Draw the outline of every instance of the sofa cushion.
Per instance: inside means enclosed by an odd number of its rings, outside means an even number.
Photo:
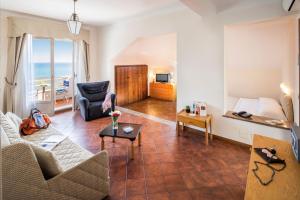
[[[33,150],[36,154],[37,158],[43,170],[44,175],[48,177],[54,176],[61,172],[61,171],[65,171],[79,164],[85,160],[93,156],[93,154],[74,143],[68,138],[66,138],[57,145],[50,151],[44,149],[39,145],[50,137],[56,135],[63,135],[60,131],[56,129],[51,125],[46,129],[42,129],[32,135],[27,135],[21,137],[14,127],[13,122],[9,119],[0,111],[0,116],[1,126],[5,125],[4,131],[10,134],[7,134],[10,143],[26,143],[31,145]],[[46,165],[52,166],[48,169],[43,167],[48,160],[44,158],[49,158],[50,163]]]
[[[86,85],[82,87],[84,88],[83,89],[87,92],[85,93],[91,94],[95,94],[99,93],[106,92],[104,89],[104,87],[100,85],[99,86],[95,85]]]
[[[31,146],[34,152],[41,169],[45,178],[48,179],[53,177],[59,174],[63,171],[59,164],[57,160],[51,151],[48,151],[40,147],[31,144]]]
[[[102,112],[102,107],[103,101],[98,101],[96,102],[92,102],[89,104],[89,108],[88,106],[89,111],[92,110],[96,110],[100,111],[101,110]]]
[[[107,111],[103,113],[102,101],[97,101],[99,102],[91,102],[88,108],[89,117],[94,118],[96,118],[100,116],[108,116],[111,110],[110,108],[106,110]]]
[[[51,151],[54,155],[63,171],[65,171],[77,165],[83,161],[91,157],[93,154],[82,148],[78,145],[72,142],[69,138],[66,138],[54,147]],[[38,146],[50,137],[56,135],[63,135],[62,133],[51,125],[46,129],[42,129],[35,133],[36,134],[30,135],[22,136],[22,139],[35,145]]]
[[[77,165],[93,156],[94,155],[90,152],[84,149],[78,145],[76,144],[68,138],[67,138],[64,140],[52,150],[52,151],[59,163],[63,170],[64,171],[65,171]]]
[[[104,100],[108,89],[109,83],[109,81],[105,81],[103,82],[85,83],[78,83],[78,88],[82,96],[86,98],[91,102],[102,101]]]
[[[19,128],[22,122],[22,119],[15,114],[11,112],[7,112],[5,115],[5,116],[12,121],[15,126],[16,130],[20,131],[19,130]]]
[[[46,129],[41,129],[34,134],[30,135],[26,135],[22,136],[22,138],[35,144],[38,145],[46,140],[51,137],[56,135],[59,136],[63,135],[62,133],[55,128],[50,124],[48,128]]]
[[[0,127],[1,141],[1,148],[3,148],[9,145],[10,145],[9,139],[8,138],[3,128],[2,127],[1,125]]]
[[[0,111],[0,119],[1,125],[8,138],[10,143],[12,144],[17,142],[21,140],[23,140],[22,139],[19,133],[19,132],[18,128],[17,130],[13,122],[8,118]]]

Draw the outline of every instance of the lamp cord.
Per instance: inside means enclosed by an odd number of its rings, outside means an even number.
[[[280,168],[279,169],[272,166],[268,163],[258,162],[260,161],[254,161],[255,167],[256,168],[252,169],[253,172],[255,176],[259,181],[261,184],[265,186],[272,182],[275,175],[276,171],[279,172],[285,169],[286,165],[286,163],[280,163],[284,165]],[[259,164],[264,165],[272,170],[272,174],[270,179],[266,181],[263,181],[256,172],[257,172],[259,168],[258,165]]]

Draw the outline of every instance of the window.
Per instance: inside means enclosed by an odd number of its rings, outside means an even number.
[[[73,90],[73,84],[72,86],[73,81],[72,77],[73,73],[73,44],[71,40],[61,40],[55,39],[54,42],[54,73],[55,95],[55,109],[61,109],[72,106]]]
[[[72,77],[73,73],[73,40],[66,40],[47,38],[39,38],[37,37],[32,39],[32,63],[34,78],[35,100],[38,102],[52,102],[52,97],[56,101],[54,102],[55,108],[68,106],[72,106],[73,90],[72,85],[73,81]]]
[[[43,38],[33,38],[32,43],[32,59],[34,79],[34,88],[36,92],[35,95],[35,100],[38,101],[51,101],[51,82],[52,84],[51,77],[51,39]]]

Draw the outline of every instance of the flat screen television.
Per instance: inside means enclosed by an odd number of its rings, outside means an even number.
[[[156,74],[156,82],[160,82],[165,83],[169,82],[169,74]]]

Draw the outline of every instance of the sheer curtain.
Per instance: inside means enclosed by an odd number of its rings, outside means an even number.
[[[75,86],[74,95],[74,109],[78,109],[78,107],[77,100],[80,95],[77,87],[77,83],[83,83],[88,82],[90,78],[89,67],[89,47],[87,43],[85,41],[81,40],[79,41],[75,41],[74,44],[74,88]]]
[[[34,71],[32,60],[32,35],[28,34],[26,34],[26,35],[23,52],[20,61],[20,67],[17,73],[16,80],[17,85],[14,91],[14,108],[15,108],[14,112],[19,116],[24,118],[29,116],[31,108],[35,107],[35,100],[34,79]]]

